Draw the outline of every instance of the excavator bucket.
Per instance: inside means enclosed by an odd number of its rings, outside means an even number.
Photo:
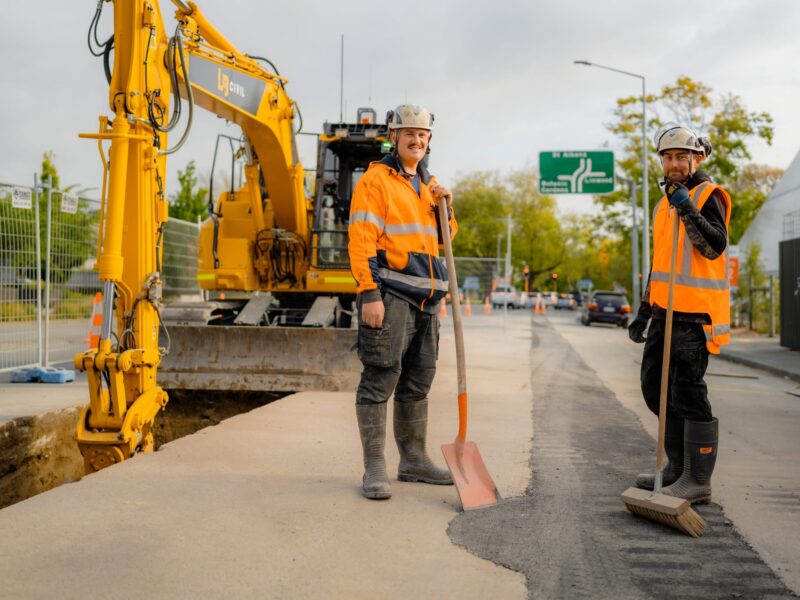
[[[355,351],[358,331],[351,329],[288,327],[263,327],[184,325],[171,325],[169,329],[170,347],[169,353],[161,362],[158,369],[159,384],[165,389],[296,392],[309,390],[354,391],[358,384],[361,366]]]

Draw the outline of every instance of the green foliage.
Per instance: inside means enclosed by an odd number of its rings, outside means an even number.
[[[497,257],[498,239],[500,248],[500,257],[504,257],[506,249],[507,217],[513,217],[512,234],[512,267],[518,278],[526,264],[529,268],[535,286],[536,279],[561,263],[565,251],[558,220],[555,214],[555,202],[553,198],[540,195],[538,191],[538,176],[530,171],[519,171],[503,178],[498,172],[475,172],[461,177],[454,186],[455,208],[459,224],[459,232],[454,241],[454,253],[458,256]]]
[[[208,190],[199,186],[195,163],[192,159],[187,165],[185,169],[178,171],[179,191],[169,197],[170,206],[169,213],[170,217],[196,223],[198,218],[207,215]]]
[[[551,273],[559,273],[558,286],[561,291],[574,290],[577,280],[591,278],[597,287],[611,287],[614,281],[625,281],[629,278],[630,262],[625,265],[611,259],[617,250],[613,241],[597,236],[594,219],[584,215],[568,215],[562,218],[557,214],[555,199],[538,193],[538,174],[531,170],[523,170],[504,176],[496,172],[475,172],[460,176],[453,188],[455,209],[460,231],[453,242],[455,256],[497,257],[499,240],[501,257],[505,256],[507,216],[512,216],[512,265],[515,276],[512,282],[521,289],[524,284],[520,278],[524,267],[528,265],[531,275],[531,288],[552,289]]]
[[[40,168],[40,183],[52,189],[51,194],[51,260],[50,269],[52,282],[58,283],[67,281],[74,270],[84,264],[96,242],[98,214],[87,210],[87,201],[79,198],[79,211],[73,215],[60,212],[61,192],[57,192],[60,182],[52,151],[46,151],[43,156]],[[14,218],[0,220],[0,266],[17,268],[21,277],[36,278],[36,257],[35,228],[32,212],[11,208],[10,194],[0,198],[3,214],[17,214]],[[48,196],[47,189],[41,189],[33,197],[39,208],[39,238],[41,254],[41,275],[44,280],[46,273],[47,235],[47,204]],[[82,192],[74,185],[66,187],[64,191],[75,193]]]
[[[764,269],[761,257],[762,249],[760,244],[756,242],[745,248],[740,270],[739,286],[736,295],[736,305],[740,312],[739,323],[746,324],[761,333],[767,333],[769,325],[769,281]],[[777,307],[779,294],[777,286],[775,290],[776,316],[780,313]]]
[[[651,138],[659,127],[670,120],[685,123],[710,139],[713,147],[712,155],[701,167],[719,184],[728,187],[751,158],[749,144],[755,139],[760,139],[771,145],[774,133],[771,116],[765,112],[750,112],[739,97],[733,94],[725,94],[715,99],[712,88],[687,76],[679,76],[674,84],[664,85],[658,94],[647,95],[648,117],[646,131],[648,168],[649,206],[654,206],[662,194],[657,182],[663,178],[663,171]],[[607,128],[622,142],[622,156],[617,162],[619,169],[626,176],[640,183],[642,142],[641,131],[641,96],[632,96],[618,99],[613,121]],[[615,192],[597,200],[604,205],[622,201],[626,192]]]

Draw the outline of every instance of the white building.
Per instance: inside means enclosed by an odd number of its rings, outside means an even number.
[[[743,254],[747,251],[747,247],[755,242],[760,243],[762,250],[762,257],[766,273],[777,275],[779,271],[779,242],[784,239],[783,223],[785,215],[800,210],[800,153],[799,151],[780,180],[770,194],[762,207],[739,242],[739,248]],[[800,236],[800,231],[796,231],[790,237]]]

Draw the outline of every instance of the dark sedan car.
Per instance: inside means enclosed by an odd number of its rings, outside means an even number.
[[[581,317],[581,322],[587,326],[594,322],[617,324],[620,327],[627,327],[628,319],[631,309],[625,295],[621,293],[606,291],[598,291],[593,293],[589,299]]]

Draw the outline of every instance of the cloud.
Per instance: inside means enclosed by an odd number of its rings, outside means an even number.
[[[611,139],[606,129],[617,97],[641,93],[638,79],[572,64],[580,57],[645,75],[651,91],[685,73],[719,91],[740,94],[751,110],[768,111],[775,117],[776,143],[772,148],[754,143],[754,159],[784,168],[797,151],[799,78],[794,67],[799,42],[793,29],[800,20],[800,4],[793,0],[692,2],[677,0],[667,5],[630,0],[602,4],[588,0],[565,2],[506,1],[501,3],[411,0],[400,5],[361,0],[339,3],[308,0],[274,4],[240,0],[197,0],[209,18],[240,50],[269,57],[289,80],[288,92],[301,104],[306,130],[319,131],[323,122],[339,117],[339,35],[345,34],[344,92],[348,118],[354,117],[357,106],[374,105],[379,115],[405,100],[426,104],[437,116],[432,165],[439,178],[450,181],[458,172],[479,169],[514,170],[536,162],[540,150],[597,148]],[[0,100],[0,181],[19,183],[30,181],[45,149],[53,149],[63,182],[99,187],[102,172],[95,142],[77,139],[77,133],[97,130],[97,115],[110,113],[101,62],[88,54],[85,35],[96,3],[42,0],[34,10],[24,3],[11,3],[4,12],[4,35],[0,39],[4,84]],[[174,189],[175,172],[195,159],[200,173],[209,172],[216,132],[235,133],[236,128],[200,110],[187,146],[169,159],[168,185]],[[316,157],[312,139],[301,139],[301,158],[311,168]],[[110,33],[112,4],[104,4],[103,35]],[[162,0],[162,11],[172,31],[172,4]]]

